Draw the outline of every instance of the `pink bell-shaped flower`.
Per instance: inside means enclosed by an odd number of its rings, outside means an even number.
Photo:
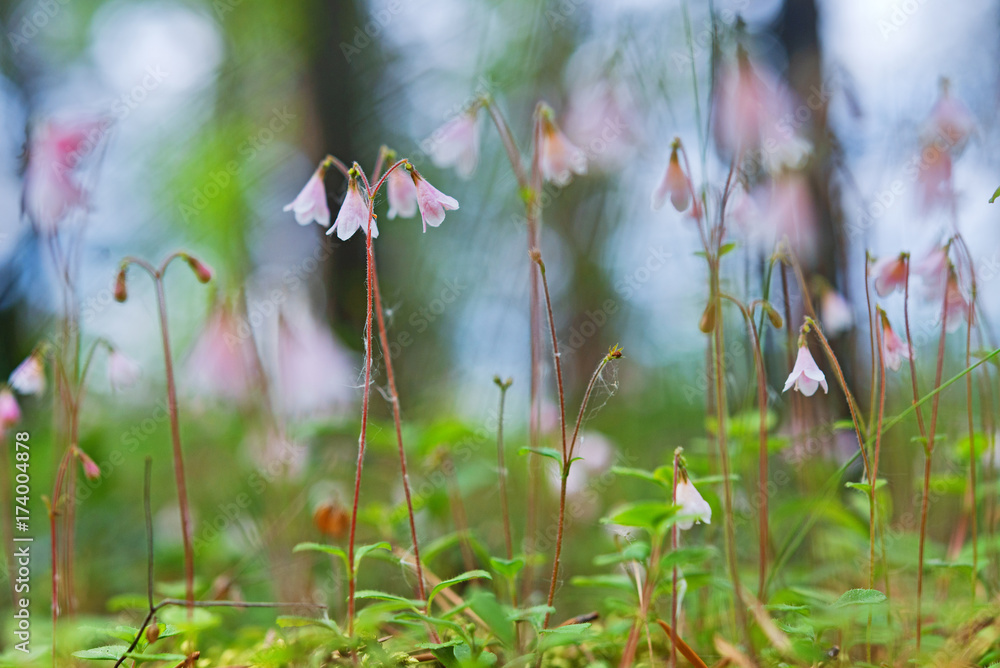
[[[818,387],[823,387],[824,393],[828,392],[828,385],[824,374],[819,368],[806,345],[800,345],[796,361],[794,366],[784,385],[783,392],[793,388],[805,396],[812,396],[816,391]]]
[[[24,395],[43,394],[46,387],[46,380],[43,361],[40,353],[36,351],[23,360],[10,375],[8,381],[10,386],[19,393]]]
[[[90,120],[88,121],[66,122],[47,121],[33,132],[30,140],[28,165],[26,170],[23,203],[26,211],[34,223],[43,230],[50,231],[74,209],[85,207],[87,203],[86,194],[78,182],[74,173],[81,160],[93,151],[102,138],[108,124],[108,120]]]
[[[455,167],[457,175],[466,180],[471,177],[478,163],[479,155],[479,123],[478,116],[479,104],[459,114],[447,122],[432,135],[425,143],[433,163],[437,166],[443,168]]]
[[[21,418],[21,412],[13,392],[7,388],[3,388],[0,392],[0,437],[2,437],[8,429],[18,423]]]
[[[969,303],[966,299],[959,285],[955,270],[952,268],[949,272],[945,290],[946,290],[947,305],[945,317],[946,319],[946,330],[950,333],[956,331],[960,326],[963,320],[969,320]]]
[[[828,336],[836,336],[849,330],[854,322],[853,310],[848,302],[840,293],[828,287],[822,294],[820,307],[822,323]]]
[[[539,106],[538,115],[541,126],[539,152],[540,169],[544,179],[559,186],[566,186],[571,180],[573,174],[581,175],[587,172],[587,157],[583,151],[571,143],[565,135],[554,122],[552,109],[543,103]]]
[[[884,258],[876,262],[872,268],[872,272],[875,276],[874,285],[877,294],[881,297],[885,297],[897,290],[903,291],[906,285],[908,270],[907,271],[908,260],[904,255]]]
[[[378,230],[377,225],[370,214],[367,198],[360,190],[356,176],[349,179],[347,192],[337,217],[332,227],[327,230],[326,234],[331,236],[335,231],[339,239],[346,241],[360,228],[367,233],[370,220],[372,238],[378,238]]]
[[[324,183],[324,170],[321,166],[310,178],[300,192],[293,201],[284,207],[284,211],[294,211],[295,221],[304,226],[314,221],[324,227],[329,227],[330,221],[330,214],[327,202],[327,195]]]
[[[653,210],[661,209],[668,195],[672,204],[677,211],[682,212],[689,207],[691,199],[691,188],[690,181],[679,163],[678,152],[679,141],[675,141],[668,166],[662,181],[653,195],[652,204]]]
[[[909,360],[912,359],[913,352],[911,346],[903,342],[890,326],[888,319],[884,312],[880,311],[882,327],[882,352],[885,365],[893,371],[899,371],[903,359]]]
[[[413,216],[417,211],[417,191],[413,180],[404,167],[400,166],[390,172],[386,179],[387,198],[389,207],[387,217],[392,220],[397,217],[408,218]]]
[[[455,210],[459,209],[459,203],[453,198],[442,193],[425,180],[416,170],[411,168],[410,172],[416,191],[416,200],[422,219],[424,233],[428,225],[436,228],[443,222],[446,210]]]

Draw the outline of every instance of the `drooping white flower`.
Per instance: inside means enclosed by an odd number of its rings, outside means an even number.
[[[43,361],[40,353],[34,352],[19,364],[10,375],[8,381],[10,386],[19,393],[24,395],[41,394],[45,391],[46,381]]]
[[[835,336],[849,330],[854,322],[854,316],[852,308],[845,298],[838,291],[831,289],[826,289],[823,294],[821,300],[821,316],[824,328],[829,336]]]
[[[678,529],[687,530],[697,523],[711,524],[711,508],[688,478],[682,473],[682,480],[676,485],[676,504],[681,507],[678,514],[682,518],[677,521]]]
[[[325,232],[328,236],[335,232],[341,240],[348,240],[359,228],[368,233],[368,225],[370,220],[372,238],[378,238],[378,230],[377,225],[370,215],[367,197],[361,193],[356,178],[352,177],[349,181],[346,195],[334,224]]]
[[[411,173],[413,182],[416,188],[416,201],[421,214],[424,232],[428,226],[437,227],[443,222],[446,210],[455,210],[459,209],[459,203],[453,198],[442,193],[428,182],[414,169]]]
[[[479,135],[478,106],[474,106],[468,110],[454,117],[437,130],[427,141],[430,157],[436,166],[445,168],[454,166],[459,176],[464,179],[470,178],[478,164],[479,148]]]
[[[571,180],[573,174],[581,175],[587,172],[587,158],[585,153],[571,142],[554,122],[552,109],[542,103],[539,109],[539,121],[541,125],[539,152],[540,168],[544,179],[559,186],[566,186]]]
[[[799,350],[794,367],[786,381],[783,392],[793,388],[806,396],[812,396],[816,391],[818,387],[822,387],[825,393],[829,392],[824,373],[818,367],[807,346],[801,345]]]
[[[284,211],[294,211],[295,221],[304,226],[314,221],[326,228],[330,223],[330,214],[327,202],[327,196],[323,179],[323,169],[321,168],[314,173],[300,192],[293,201],[284,207]]]

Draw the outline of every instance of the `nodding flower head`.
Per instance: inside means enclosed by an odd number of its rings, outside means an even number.
[[[691,200],[691,187],[689,178],[681,167],[678,156],[679,140],[675,140],[667,169],[661,183],[653,195],[652,206],[654,210],[661,209],[668,195],[672,204],[677,211],[682,212],[688,208]]]
[[[391,220],[397,217],[409,218],[415,215],[417,211],[417,191],[413,180],[403,165],[390,172],[386,179],[387,197],[389,208],[386,216]]]
[[[196,258],[186,253],[182,253],[181,256],[193,271],[198,281],[204,284],[210,282],[213,277],[213,272],[209,266]]]
[[[894,257],[884,258],[876,262],[872,268],[872,272],[875,276],[874,286],[877,294],[883,298],[897,290],[904,290],[907,281],[908,267],[908,257],[905,253]]]
[[[93,459],[78,447],[74,447],[74,453],[80,461],[85,475],[90,480],[96,480],[101,476],[101,472],[100,468]]]
[[[816,391],[818,387],[823,387],[824,393],[828,393],[828,386],[823,372],[819,369],[808,348],[803,341],[800,346],[795,364],[784,385],[783,392],[793,388],[805,396],[812,396]]]
[[[4,434],[6,430],[20,421],[21,417],[20,408],[12,391],[7,388],[3,388],[0,392],[0,437]]]
[[[587,158],[585,153],[573,144],[569,140],[554,122],[552,109],[544,103],[540,103],[537,113],[540,126],[539,144],[538,148],[541,173],[545,180],[560,186],[566,186],[571,180],[573,174],[582,175],[587,172]]]
[[[948,250],[946,246],[935,246],[914,268],[915,272],[919,275],[925,288],[926,298],[931,299],[937,299],[943,297],[948,283],[950,271],[950,261],[948,257]]]
[[[114,289],[114,299],[123,304],[127,299],[127,266],[123,264],[120,268],[116,278]]]
[[[697,523],[711,524],[711,508],[690,480],[685,470],[681,469],[679,473],[679,481],[676,486],[676,503],[680,508],[678,513],[680,517],[677,522],[678,529],[687,530]]]
[[[370,214],[367,198],[360,190],[357,177],[352,169],[346,195],[334,224],[328,229],[326,234],[330,235],[335,232],[341,240],[348,240],[360,227],[365,233],[369,233],[369,220],[371,224],[371,232],[372,238],[378,238],[378,229],[373,215]]]
[[[475,104],[467,110],[460,113],[440,127],[428,140],[430,157],[436,166],[446,168],[454,166],[458,175],[465,180],[471,177],[478,163],[479,153],[479,127],[478,112],[481,104]]]
[[[975,319],[969,320],[969,304],[959,286],[956,269],[950,265],[945,290],[947,302],[947,306],[945,315],[947,332],[951,333],[957,330],[964,319],[968,320],[971,327]]]
[[[325,168],[322,164],[313,174],[293,201],[284,207],[284,211],[294,211],[295,221],[304,226],[314,221],[324,227],[328,227],[330,223],[330,214],[327,202],[327,196],[324,183]]]
[[[881,337],[883,358],[885,365],[893,371],[898,371],[902,363],[902,359],[912,360],[913,352],[912,347],[908,344],[903,342],[891,327],[885,312],[878,309],[881,317],[882,333]]]
[[[965,104],[951,93],[949,79],[943,78],[940,85],[940,95],[931,112],[922,132],[922,140],[925,145],[937,144],[943,140],[947,150],[953,154],[959,154],[964,148],[968,139],[975,130],[976,120]]]
[[[848,301],[839,292],[827,286],[822,293],[820,308],[823,325],[828,335],[835,336],[850,330],[854,321],[853,311]]]
[[[407,164],[406,167],[410,172],[416,191],[416,201],[422,218],[424,233],[428,225],[436,228],[443,222],[446,210],[456,210],[460,207],[457,200],[439,191],[423,178],[411,165]]]
[[[41,394],[45,391],[46,383],[44,364],[40,351],[35,351],[19,364],[11,374],[8,380],[10,386],[19,393],[24,395]]]

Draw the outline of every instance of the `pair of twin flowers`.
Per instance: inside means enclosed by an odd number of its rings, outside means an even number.
[[[374,197],[384,182],[386,186],[389,206],[387,218],[412,217],[419,209],[425,233],[428,225],[436,228],[443,222],[446,210],[455,210],[459,208],[457,200],[439,191],[421,176],[409,161],[401,160],[392,164],[373,188],[358,163],[349,168],[332,156],[327,156],[295,199],[283,209],[293,211],[297,222],[304,226],[314,221],[328,229],[326,235],[336,234],[342,240],[348,240],[360,228],[373,237],[378,238],[377,218],[372,211]],[[330,214],[324,180],[326,172],[332,166],[336,166],[348,180],[347,192],[334,223],[330,227]],[[393,151],[383,149],[382,156],[387,159],[394,157]],[[359,188],[359,180],[364,189]]]

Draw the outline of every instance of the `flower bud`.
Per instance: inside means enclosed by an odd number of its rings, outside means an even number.
[[[214,274],[209,266],[190,255],[184,253],[183,257],[195,274],[198,281],[204,284],[210,282]]]
[[[704,311],[699,324],[699,329],[704,333],[709,333],[714,330],[716,321],[716,301],[713,297],[709,302]]]
[[[75,454],[80,460],[86,477],[90,480],[96,480],[101,476],[101,472],[100,468],[92,458],[79,448],[75,448]]]
[[[331,502],[324,502],[317,507],[313,515],[313,521],[315,526],[321,533],[334,538],[342,537],[348,525],[348,516],[345,510],[338,504]]]
[[[126,275],[126,267],[122,266],[117,276],[114,289],[114,297],[116,301],[123,303],[127,300]]]
[[[782,317],[770,303],[764,302],[763,306],[773,327],[777,329],[782,329],[783,325],[783,321]]]
[[[145,635],[148,644],[154,643],[159,637],[160,633],[160,629],[158,624],[154,623],[146,628]]]

